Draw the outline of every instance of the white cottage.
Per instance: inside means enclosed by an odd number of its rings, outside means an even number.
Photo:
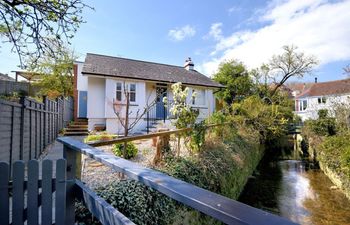
[[[318,111],[321,109],[327,109],[331,116],[334,111],[335,107],[340,104],[350,104],[350,79],[345,79],[343,80],[339,80],[327,82],[314,83],[310,88],[295,97],[295,113],[302,118],[303,121],[310,119],[318,119]]]
[[[215,82],[206,76],[194,70],[194,65],[190,58],[186,62],[184,66],[177,66],[151,62],[88,53],[85,60],[81,73],[77,72],[77,83],[84,83],[79,85],[81,90],[77,90],[78,106],[78,110],[76,114],[78,118],[88,118],[88,129],[93,131],[96,126],[106,126],[106,132],[122,134],[123,128],[117,118],[115,111],[119,111],[122,115],[125,110],[125,101],[124,88],[128,88],[130,103],[130,121],[135,119],[137,111],[142,112],[145,107],[155,101],[154,106],[150,108],[149,112],[145,114],[132,131],[134,133],[145,132],[150,127],[154,127],[156,121],[161,121],[166,124],[170,124],[170,118],[169,107],[165,107],[163,101],[163,97],[167,97],[171,103],[172,99],[171,85],[180,82],[190,89],[188,100],[194,108],[196,108],[200,111],[199,119],[204,119],[214,112],[215,108],[215,102],[214,91],[224,86]],[[196,97],[190,100],[191,92],[196,92]]]

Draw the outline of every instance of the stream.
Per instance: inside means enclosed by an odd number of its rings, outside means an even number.
[[[270,162],[262,161],[259,166],[255,175],[247,183],[239,199],[239,201],[252,206],[281,216],[289,219],[297,223],[305,225],[350,225],[350,202],[340,190],[336,189],[334,185],[324,173],[318,169],[309,169],[306,162],[299,160],[281,160],[283,161]]]

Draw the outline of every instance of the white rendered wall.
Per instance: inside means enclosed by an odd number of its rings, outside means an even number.
[[[105,78],[88,77],[88,97],[87,108],[88,126],[89,130],[93,130],[94,129],[94,125],[99,124],[104,124],[105,122]]]
[[[298,98],[298,102],[305,100],[307,100],[307,109],[303,111],[296,111],[295,113],[299,116],[301,117],[302,121],[304,121],[308,119],[317,119],[318,117],[318,111],[322,109],[327,109],[329,113],[330,117],[334,115],[334,111],[337,106],[337,105],[346,104],[350,104],[350,97],[349,93],[344,95],[337,95],[319,96],[315,96],[299,99]],[[327,98],[326,99],[326,103],[318,103],[318,98],[322,98],[323,97]]]
[[[84,63],[82,62],[75,62],[75,63],[77,66],[77,90],[80,91],[87,91],[88,89],[88,77],[83,75],[81,72],[82,72],[82,70]]]

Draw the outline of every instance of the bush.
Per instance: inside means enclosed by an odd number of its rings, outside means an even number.
[[[345,133],[347,134],[338,135],[327,137],[326,137],[324,141],[321,145],[321,152],[320,157],[322,162],[326,162],[329,167],[337,171],[346,174],[349,178],[350,176],[350,133]]]
[[[141,225],[157,224],[162,225],[171,223],[175,212],[175,201],[153,189],[132,180],[125,180],[123,181],[114,182],[102,188],[96,190],[97,193],[110,204],[135,223]]]
[[[98,134],[88,135],[84,140],[85,143],[89,142],[98,141],[106,141],[111,140],[116,137],[116,135],[110,134],[103,132],[105,133]]]
[[[308,127],[314,134],[322,136],[331,136],[336,134],[336,123],[335,118],[332,118],[328,116],[328,111],[324,109],[325,110],[319,110],[318,114],[319,116],[320,117],[316,120],[309,120],[305,122],[307,128]]]
[[[133,143],[127,143],[126,154],[126,159],[130,159],[136,156],[138,151],[138,149],[136,147]],[[116,156],[123,157],[124,145],[125,144],[119,143],[114,145],[113,146],[113,152]]]

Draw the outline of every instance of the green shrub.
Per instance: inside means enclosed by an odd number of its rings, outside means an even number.
[[[328,111],[324,109],[318,111],[319,118],[316,120],[309,120],[305,122],[306,127],[308,127],[314,134],[322,136],[331,136],[336,134],[336,119],[328,116]]]
[[[79,225],[102,225],[91,213],[84,204],[80,201],[76,201],[75,204],[75,222]]]
[[[326,162],[328,166],[338,172],[339,172],[346,174],[349,178],[350,176],[350,133],[345,133],[345,134],[326,137],[321,145],[321,152],[320,157],[322,162]]]
[[[98,141],[106,141],[114,139],[117,136],[115,135],[106,133],[102,133],[100,134],[96,134],[88,135],[84,140],[85,143],[89,142]]]
[[[129,159],[135,157],[137,154],[138,150],[134,144],[132,143],[127,143],[126,153],[126,157],[124,158]],[[114,145],[113,146],[113,151],[116,156],[123,157],[124,145],[125,144],[119,143]]]
[[[114,182],[104,187],[97,189],[96,192],[111,205],[119,210],[123,214],[137,224],[142,225],[159,224],[157,225],[169,224],[171,223],[175,212],[175,201],[155,190],[132,180],[126,180],[122,181]]]

